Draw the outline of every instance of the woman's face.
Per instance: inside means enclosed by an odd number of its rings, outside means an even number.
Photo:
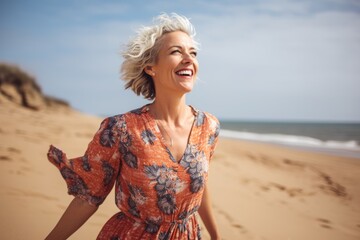
[[[160,44],[159,51],[157,58],[156,63],[151,66],[152,76],[154,80],[156,90],[156,94],[160,94],[165,91],[168,94],[178,94],[180,95],[191,91],[197,76],[198,66],[198,62],[196,58],[197,53],[192,39],[185,33],[180,31],[164,34],[157,44]]]

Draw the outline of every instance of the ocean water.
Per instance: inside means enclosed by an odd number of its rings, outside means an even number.
[[[220,136],[244,140],[274,143],[302,149],[323,152],[343,156],[358,158],[360,159],[360,123],[313,123],[307,122],[303,123],[289,122],[253,122],[231,121],[221,121],[221,129]]]

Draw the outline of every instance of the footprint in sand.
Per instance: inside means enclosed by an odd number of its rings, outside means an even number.
[[[20,157],[21,155],[21,150],[11,147],[9,147],[3,150],[1,148],[1,152],[5,153],[3,154],[5,155],[0,155],[0,161],[11,161],[16,160],[14,161],[21,160],[21,162],[26,162],[26,160],[25,159]]]
[[[0,161],[11,161],[12,159],[11,158],[7,156],[1,155],[0,157]]]
[[[232,219],[231,215],[222,210],[218,208],[214,207],[214,209],[228,221],[229,225],[233,226],[232,227],[237,229],[238,230],[242,233],[246,233],[247,231],[243,226],[235,222],[233,218]]]
[[[257,160],[257,159],[253,154],[249,153],[248,154],[247,152],[246,157],[252,160]]]
[[[318,175],[322,181],[322,184],[318,187],[326,193],[342,198],[346,199],[350,198],[349,194],[348,194],[347,190],[344,186],[337,182],[333,180],[333,178],[327,174],[316,169],[314,169],[315,173],[316,171]]]
[[[7,150],[12,153],[21,153],[21,150],[17,149],[18,148],[8,147]]]
[[[7,150],[10,154],[8,155],[0,155],[0,161],[11,161],[14,159],[10,156],[12,155],[21,153],[21,151],[17,149],[12,147],[8,147]]]
[[[232,226],[236,228],[243,229],[244,227],[242,225],[238,224],[232,224]]]
[[[20,129],[16,129],[15,132],[17,135],[25,135],[28,133],[25,131]]]
[[[306,167],[306,165],[304,164],[290,159],[284,158],[283,161],[284,164],[288,166],[302,169]]]
[[[287,187],[283,185],[276,183],[272,182],[266,186],[264,186],[270,189],[270,188],[274,188],[280,191],[284,192],[288,194],[288,196],[292,197],[305,196],[309,196],[313,195],[313,193],[307,192],[300,188],[293,188]]]
[[[320,218],[317,219],[317,220],[320,224],[320,226],[324,228],[330,229],[334,228],[331,226],[331,221],[326,219]]]

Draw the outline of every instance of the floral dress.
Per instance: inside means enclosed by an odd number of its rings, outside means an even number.
[[[96,239],[160,239],[201,239],[200,229],[195,214],[200,206],[204,188],[208,175],[209,162],[212,157],[219,133],[219,121],[210,114],[192,108],[196,116],[190,133],[185,151],[180,160],[176,160],[164,142],[155,120],[149,112],[148,104],[143,107],[124,114],[114,116],[105,119],[89,144],[84,156],[70,159],[60,150],[51,145],[48,154],[48,158],[60,171],[68,186],[68,193],[81,198],[96,206],[101,205],[115,184],[116,204],[120,211],[107,221]]]

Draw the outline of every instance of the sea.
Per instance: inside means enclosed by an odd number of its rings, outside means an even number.
[[[360,123],[336,123],[302,122],[259,122],[237,121],[232,121],[220,120],[221,127],[220,136],[224,137],[251,141],[272,143],[294,148],[311,151],[321,152],[334,155],[356,158],[360,159]]]

